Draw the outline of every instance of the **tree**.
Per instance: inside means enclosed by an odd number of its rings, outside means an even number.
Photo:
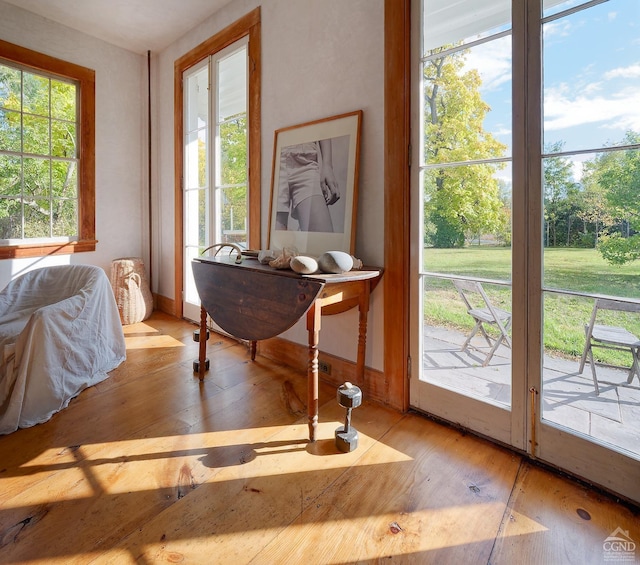
[[[583,166],[583,174],[582,183],[583,189],[580,195],[581,201],[577,215],[579,219],[583,222],[582,236],[584,240],[590,239],[590,246],[594,248],[598,246],[600,234],[603,230],[614,224],[615,220],[611,214],[610,207],[608,203],[606,191],[602,185],[597,182],[597,177],[594,173],[595,167],[595,161],[586,161]],[[593,226],[592,238],[590,238],[589,224]]]
[[[245,229],[247,214],[247,142],[246,115],[240,115],[221,123],[219,130],[219,136],[221,160],[218,164],[217,179],[213,181],[220,193],[219,203],[220,207],[219,214],[221,223],[220,230],[223,236],[223,240],[215,243],[233,243],[246,240],[247,233],[228,235],[230,231],[241,232]],[[198,180],[200,188],[208,186],[207,151],[207,145],[203,139],[198,139],[198,146],[199,158]],[[200,198],[199,205],[200,220],[199,225],[199,241],[203,242],[208,241],[207,230],[210,226],[203,220],[207,215],[205,208],[210,204],[205,198]],[[223,232],[227,232],[226,238]]]
[[[577,197],[579,190],[579,185],[574,181],[571,160],[558,156],[544,158],[543,167],[544,197],[545,241],[547,246],[555,247],[560,244],[558,237],[563,237],[562,242],[565,246],[570,244],[571,217],[577,215]],[[545,148],[545,153],[550,154],[557,153],[562,150],[564,144],[561,140]],[[559,236],[560,226],[565,227]]]
[[[501,157],[507,148],[483,128],[483,121],[490,108],[481,98],[479,90],[481,79],[477,70],[464,70],[466,50],[445,53],[450,47],[443,47],[432,52],[443,56],[429,59],[424,66],[425,156],[428,165],[456,163]],[[493,175],[498,166],[492,163],[429,168],[424,178],[425,202],[425,231],[430,234],[430,242],[436,247],[459,247],[465,244],[465,236],[498,231],[502,223],[503,209],[498,182]]]
[[[227,229],[235,231],[244,231],[246,226],[247,206],[247,139],[246,116],[242,115],[224,123],[220,128],[221,152],[222,156],[221,171],[221,183],[224,187],[222,197],[223,204],[222,213],[223,224]],[[246,241],[246,231],[242,240]]]
[[[602,256],[612,264],[624,264],[640,258],[640,234],[635,232],[640,232],[640,147],[602,152],[596,156],[588,171],[588,181],[600,186],[606,196],[610,216],[618,221],[611,223],[607,233],[600,238],[598,249]],[[629,130],[621,144],[625,146],[640,146],[640,134]],[[615,225],[620,227],[614,232]]]
[[[511,188],[504,180],[499,180],[500,193],[500,197],[502,204],[502,212],[500,216],[500,225],[496,234],[498,241],[507,246],[511,246],[512,201]]]

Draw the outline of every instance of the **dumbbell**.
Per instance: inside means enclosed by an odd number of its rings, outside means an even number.
[[[200,340],[200,330],[199,328],[195,330],[194,330],[192,335],[194,343],[195,342],[199,342]],[[207,327],[205,334],[205,341],[208,341],[210,337],[210,333]]]
[[[345,425],[336,429],[335,434],[335,443],[339,451],[346,453],[350,452],[356,449],[358,444],[358,433],[356,429],[351,426],[351,415],[352,409],[361,405],[362,401],[362,393],[360,388],[348,382],[337,388],[337,398],[338,404],[346,409]]]
[[[200,362],[198,358],[193,361],[192,367],[194,373],[199,373],[200,367]],[[193,341],[199,343],[200,339],[200,328],[193,331]],[[209,358],[205,358],[205,371],[208,371],[210,367],[210,362]],[[208,327],[205,333],[205,341],[208,341],[210,337],[210,333]]]

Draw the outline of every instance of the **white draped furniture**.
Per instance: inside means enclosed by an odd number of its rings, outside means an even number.
[[[43,268],[28,272],[16,278],[0,294],[0,429],[0,435],[47,421],[55,413],[66,407],[71,399],[79,394],[82,390],[107,378],[108,372],[116,368],[126,357],[124,337],[118,311],[108,277],[101,268],[88,265],[63,265]]]

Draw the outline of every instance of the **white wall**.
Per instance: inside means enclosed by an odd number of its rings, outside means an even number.
[[[66,263],[86,263],[101,266],[109,273],[111,259],[124,256],[144,256],[147,230],[145,199],[147,195],[146,135],[143,130],[146,119],[146,58],[71,29],[6,3],[0,1],[0,39],[95,70],[96,74],[96,236],[99,241],[95,252],[43,258],[0,261],[0,288],[4,287],[13,276],[36,267]]]
[[[265,0],[261,3],[262,24],[262,243],[266,246],[269,212],[270,185],[274,130],[284,127],[359,109],[364,110],[361,151],[356,248],[356,255],[368,264],[382,266],[384,262],[383,167],[384,0]],[[154,62],[156,93],[154,104],[155,155],[156,225],[154,233],[158,240],[154,254],[154,275],[158,282],[157,292],[168,297],[174,297],[174,265],[173,106],[173,64],[176,59],[259,5],[259,1],[235,0],[157,56]],[[356,310],[323,319],[320,349],[347,359],[356,360],[358,319]],[[383,284],[374,291],[370,313],[366,364],[377,369],[383,368]],[[306,343],[307,335],[302,321],[282,336],[298,343]]]

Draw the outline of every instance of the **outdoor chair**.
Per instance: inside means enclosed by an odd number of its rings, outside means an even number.
[[[487,366],[499,346],[503,343],[511,348],[511,340],[508,332],[511,325],[511,313],[494,306],[479,282],[464,280],[453,280],[454,285],[465,305],[468,313],[475,320],[475,325],[462,346],[461,351],[466,351],[470,346],[482,353],[479,348],[471,344],[471,340],[478,332],[482,334],[490,348],[482,364],[483,367]],[[499,334],[496,338],[486,331],[485,324],[495,327]]]
[[[600,395],[593,353],[593,347],[599,347],[605,349],[624,351],[629,351],[632,356],[632,361],[628,376],[627,383],[631,383],[635,375],[640,379],[640,339],[623,327],[595,324],[598,319],[598,313],[603,310],[636,313],[640,313],[640,303],[634,303],[611,299],[596,298],[589,325],[585,325],[585,332],[586,336],[585,345],[580,364],[579,373],[583,372],[585,363],[588,355],[591,366],[592,374],[596,395]]]

